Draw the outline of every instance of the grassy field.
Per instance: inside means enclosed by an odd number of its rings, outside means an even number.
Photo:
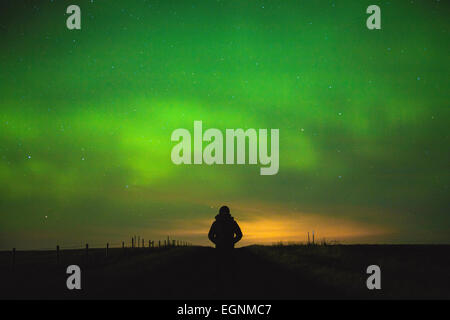
[[[58,263],[55,251],[18,251],[13,269],[10,252],[0,252],[0,298],[5,299],[213,299],[229,298],[234,299],[434,299],[450,299],[450,246],[435,245],[275,245],[271,246],[252,246],[236,249],[226,261],[219,259],[215,250],[207,247],[195,247],[110,249],[107,257],[104,249],[90,249],[87,258],[84,250],[61,250]],[[69,291],[66,287],[66,267],[72,264],[80,265],[82,272],[82,290]],[[366,285],[366,267],[373,264],[381,267],[381,290],[367,290]]]

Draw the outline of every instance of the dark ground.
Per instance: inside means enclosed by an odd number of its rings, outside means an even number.
[[[146,248],[134,249],[109,249],[109,256],[105,258],[105,249],[90,249],[88,261],[83,250],[62,250],[59,264],[57,264],[55,251],[17,251],[15,267],[11,269],[11,252],[0,252],[0,299],[7,299],[73,299],[219,299],[223,298],[238,299],[413,299],[450,299],[450,246],[370,245],[344,245],[312,246],[293,245],[289,246],[253,246],[235,249],[232,262],[218,270],[215,250],[207,247]],[[66,287],[66,267],[71,264],[80,265],[82,272],[82,291],[69,291]],[[366,287],[366,267],[372,264],[380,265],[382,290],[369,291]]]

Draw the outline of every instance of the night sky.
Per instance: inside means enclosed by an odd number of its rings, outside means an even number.
[[[168,236],[207,245],[207,232],[220,206],[227,203],[245,233],[242,244],[305,241],[308,232],[315,231],[317,238],[350,243],[450,243],[449,188],[449,1],[224,1],[105,1],[6,1],[0,4],[0,249],[21,249],[79,245],[129,242],[133,235],[156,240]],[[174,165],[171,160],[171,133],[178,128],[193,130],[193,120],[202,120],[204,129],[211,128],[276,128],[280,130],[280,169],[276,176],[260,176],[260,165]],[[66,29],[66,8],[72,3],[81,7],[81,30]],[[368,30],[366,8],[373,3],[381,7],[382,30]]]

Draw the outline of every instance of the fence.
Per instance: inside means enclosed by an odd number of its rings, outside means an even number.
[[[88,243],[84,245],[71,245],[62,247],[58,244],[53,248],[44,248],[33,250],[25,250],[22,252],[54,252],[54,257],[56,264],[60,264],[63,251],[84,251],[81,256],[84,256],[84,262],[88,263],[91,253],[95,252],[95,254],[108,258],[113,250],[116,254],[119,251],[124,255],[128,256],[132,254],[148,252],[148,250],[192,246],[192,243],[182,240],[172,239],[168,237],[164,240],[146,240],[143,238],[135,236],[131,238],[131,242],[127,245],[125,241],[112,243],[107,241],[103,246],[97,243],[93,245]],[[17,251],[14,247],[11,252],[11,265],[13,269],[16,265],[17,261],[17,253],[21,251]]]

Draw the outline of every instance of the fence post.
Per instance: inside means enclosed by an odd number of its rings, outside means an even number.
[[[144,238],[142,238],[142,248],[145,248],[145,245]]]
[[[132,238],[132,246],[130,247],[134,248],[134,238]]]
[[[176,240],[172,240],[172,246],[174,246],[175,248],[176,244]]]
[[[89,246],[87,242],[85,251],[86,265],[88,262],[88,254]]]
[[[56,247],[56,252],[57,264],[59,264],[60,257],[59,252],[60,252],[60,248],[58,244]]]
[[[108,255],[109,243],[107,243],[106,248],[106,257],[108,257]]]
[[[158,245],[159,249],[161,246],[161,242],[162,241],[158,240]]]

